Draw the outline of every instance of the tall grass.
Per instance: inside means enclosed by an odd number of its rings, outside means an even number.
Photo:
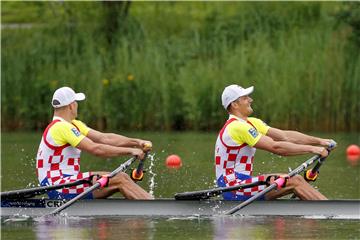
[[[103,129],[167,129],[217,130],[225,120],[226,114],[221,105],[220,94],[226,85],[236,83],[246,87],[254,84],[254,115],[260,117],[273,126],[303,130],[342,131],[359,131],[360,104],[359,99],[360,55],[353,52],[359,49],[348,39],[352,31],[345,25],[339,24],[332,14],[340,9],[343,3],[200,3],[134,3],[122,30],[114,33],[115,43],[108,44],[102,26],[102,15],[92,12],[92,19],[81,14],[81,9],[70,14],[59,10],[62,14],[43,25],[25,29],[6,29],[2,31],[2,129],[42,129],[51,117],[50,99],[55,88],[67,85],[87,94],[87,100],[80,104],[80,117],[91,126]],[[94,11],[99,3],[82,3],[88,7],[83,11]],[[69,7],[73,3],[63,3]]]

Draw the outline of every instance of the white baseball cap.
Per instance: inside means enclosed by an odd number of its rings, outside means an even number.
[[[222,94],[222,104],[225,109],[227,109],[229,105],[240,97],[248,95],[252,93],[254,89],[254,87],[252,86],[248,88],[244,88],[238,85],[237,85],[233,84],[235,85],[230,85],[225,88]]]
[[[69,105],[70,104],[75,101],[81,101],[85,99],[85,94],[83,93],[75,93],[74,90],[69,87],[61,87],[54,92],[51,104],[54,108],[58,108]]]

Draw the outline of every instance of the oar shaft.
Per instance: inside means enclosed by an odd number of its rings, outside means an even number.
[[[326,158],[321,158],[317,161],[319,162],[313,167],[315,168],[312,168],[311,172],[314,174],[318,172],[319,169],[323,163]]]
[[[239,205],[229,210],[224,213],[225,215],[229,215],[234,213],[240,210],[248,205],[260,197],[260,196],[255,195],[243,202]],[[273,184],[266,188],[262,191],[259,193],[263,193],[260,195],[262,196],[273,190],[277,188],[277,183],[273,183]]]
[[[32,197],[36,195],[40,195],[50,191],[75,186],[86,183],[89,183],[89,181],[85,179],[81,179],[73,182],[63,184],[46,186],[33,188],[16,190],[6,192],[2,192],[0,193],[0,197],[3,199],[11,199],[28,198]]]
[[[124,163],[122,164],[116,169],[107,176],[110,178],[116,175],[116,174],[125,170],[138,158],[134,157],[128,160]]]
[[[176,200],[192,200],[207,199],[214,196],[219,195],[225,192],[233,191],[254,187],[260,185],[264,185],[267,183],[260,181],[251,183],[247,184],[243,184],[229,187],[222,187],[206,190],[202,190],[190,192],[178,193],[174,196]]]
[[[269,192],[275,189],[279,186],[282,179],[280,178],[277,180],[269,186],[262,191],[256,194],[250,198],[233,208],[229,210],[224,213],[225,215],[229,215],[234,213],[240,210],[248,205],[257,199],[263,196]],[[296,175],[305,170],[308,166],[312,164],[320,157],[319,155],[315,155],[293,170],[289,173],[289,177],[292,177]]]
[[[288,174],[290,178],[291,177],[294,176],[300,173],[306,169],[306,168],[312,164],[318,159],[319,159],[320,156],[318,155],[316,155],[312,157],[302,164],[295,169],[293,170]]]
[[[94,185],[87,189],[87,191],[85,191],[73,198],[58,208],[51,212],[51,215],[55,215],[72,205],[76,201],[81,199],[87,195],[101,186],[101,184],[99,183],[95,183]]]
[[[136,159],[136,157],[133,157],[122,164],[117,168],[109,174],[107,176],[103,176],[101,179],[97,180],[97,181],[94,185],[87,189],[83,192],[53,211],[53,212],[50,213],[50,215],[55,215],[62,211],[70,206],[78,200],[82,199],[84,197],[98,188],[100,188],[103,184],[105,182],[101,181],[105,178],[110,178],[114,177],[117,173],[121,172],[128,168]]]

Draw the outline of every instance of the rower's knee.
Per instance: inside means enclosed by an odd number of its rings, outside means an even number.
[[[293,187],[297,187],[301,186],[305,184],[307,184],[307,183],[303,177],[299,175],[296,175],[292,177],[289,180],[288,185],[292,185]]]
[[[124,185],[128,184],[133,181],[132,180],[129,175],[123,172],[121,172],[119,173],[112,178],[113,182],[118,185]]]

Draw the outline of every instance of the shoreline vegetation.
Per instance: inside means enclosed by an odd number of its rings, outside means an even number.
[[[211,131],[220,129],[227,117],[220,100],[223,87],[235,83],[246,87],[254,85],[253,100],[254,116],[261,118],[271,126],[306,131],[331,131],[360,132],[360,99],[360,4],[356,2],[298,2],[294,3],[256,2],[58,2],[3,2],[2,6],[1,117],[3,131],[44,129],[53,114],[50,103],[53,92],[59,87],[66,85],[86,94],[87,100],[79,105],[79,118],[93,127],[101,129],[154,130],[192,130]]]

